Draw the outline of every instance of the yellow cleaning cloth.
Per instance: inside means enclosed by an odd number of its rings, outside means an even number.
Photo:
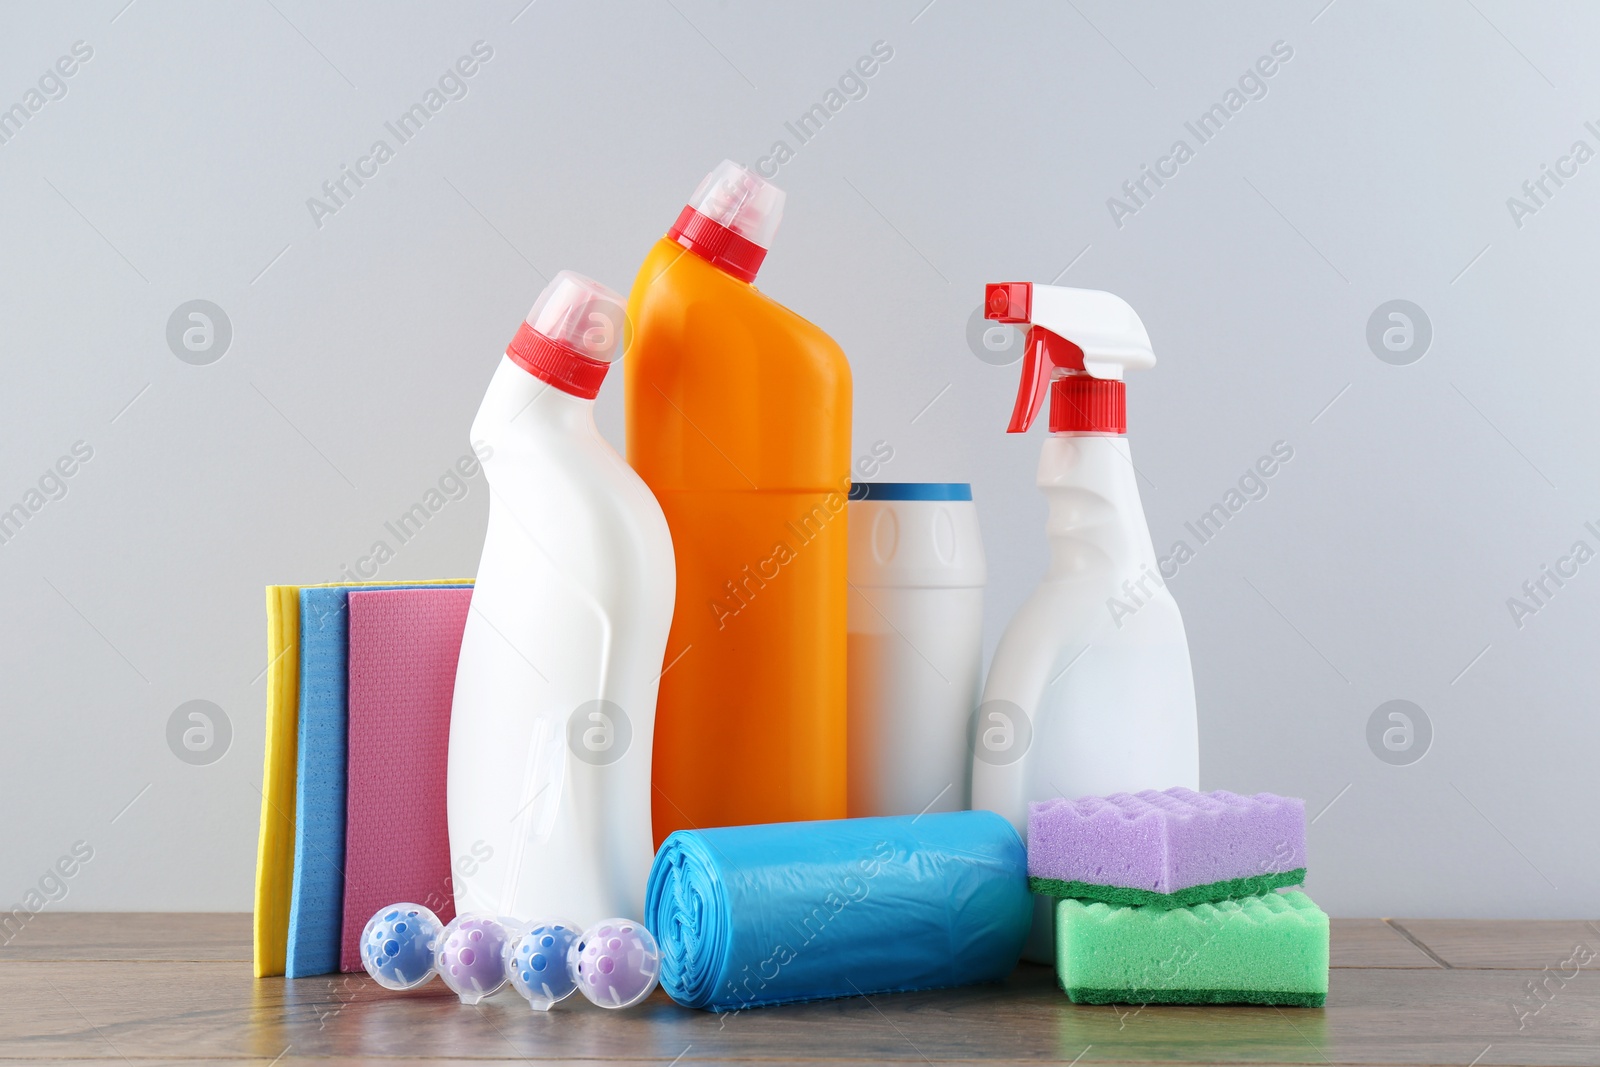
[[[266,680],[266,735],[254,913],[254,972],[257,977],[284,974],[293,857],[295,786],[297,758],[299,633],[298,586],[267,586],[266,591],[269,663]]]
[[[292,889],[299,720],[299,586],[279,585],[265,587],[268,630],[268,666],[266,680],[266,731],[253,924],[255,977],[284,975]],[[409,582],[326,583],[303,588],[472,584],[463,578]]]

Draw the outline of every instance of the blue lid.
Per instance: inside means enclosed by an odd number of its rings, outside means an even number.
[[[849,495],[850,500],[910,501],[972,501],[971,483],[871,482],[852,483]]]

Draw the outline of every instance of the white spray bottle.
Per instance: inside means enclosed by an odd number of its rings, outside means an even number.
[[[471,431],[475,446],[489,446],[483,465],[491,490],[488,528],[459,656],[450,726],[447,809],[457,911],[527,920],[557,916],[584,928],[609,916],[641,916],[652,855],[650,780],[655,705],[676,590],[674,556],[668,527],[653,493],[597,431],[593,401],[625,338],[624,297],[587,278],[564,270],[549,283],[499,362]]]
[[[986,318],[1027,326],[1023,376],[1008,432],[1025,433],[1039,411],[1047,385],[1051,396],[1050,430],[1038,467],[1037,484],[1048,500],[1051,559],[1044,580],[1011,620],[993,656],[973,737],[972,807],[996,811],[1025,835],[1029,801],[1181,786],[1198,789],[1198,728],[1192,671],[1182,619],[1158,569],[1126,436],[1124,370],[1151,367],[1156,362],[1146,330],[1131,306],[1111,293],[1028,283],[1003,283],[986,286]],[[1053,960],[1052,911],[1041,896],[1025,957],[1044,963]]]

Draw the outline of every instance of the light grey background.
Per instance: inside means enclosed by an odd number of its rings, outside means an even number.
[[[958,0],[776,5],[680,1],[329,5],[290,0],[211,4],[113,0],[68,8],[8,6],[0,20],[0,107],[16,103],[79,40],[94,54],[0,151],[0,508],[17,503],[78,440],[94,454],[0,551],[4,756],[0,904],[18,900],[79,839],[95,850],[54,908],[248,909],[262,762],[264,584],[327,581],[358,560],[467,448],[467,428],[497,358],[548,275],[575,268],[622,289],[704,172],[724,156],[754,163],[879,40],[894,56],[779,173],[789,207],[760,285],[835,335],[855,368],[855,451],[893,444],[882,479],[973,481],[990,559],[988,649],[1045,566],[1044,506],[1032,483],[1042,433],[1004,435],[1019,368],[987,365],[968,348],[965,329],[986,281],[1025,279],[1115,290],[1143,314],[1161,363],[1129,384],[1131,435],[1153,537],[1162,555],[1279,440],[1294,456],[1171,583],[1188,623],[1200,702],[1203,786],[1303,795],[1313,816],[1311,893],[1335,915],[1579,916],[1596,913],[1600,852],[1594,846],[1600,563],[1587,564],[1519,628],[1506,603],[1600,520],[1593,330],[1600,162],[1589,162],[1518,226],[1506,202],[1600,120],[1600,12],[1577,2],[1536,8],[1505,1],[999,5]],[[315,225],[306,200],[358,158],[478,40],[494,57],[334,215]],[[472,572],[488,500],[480,475],[380,570],[386,580]],[[165,340],[169,315],[192,299],[213,300],[232,322],[231,348],[209,366],[180,361]],[[1368,349],[1367,318],[1393,298],[1424,308],[1434,339],[1420,362],[1391,366]],[[1368,749],[1368,718],[1389,699],[1414,701],[1434,728],[1425,759],[1395,767]],[[224,708],[234,735],[222,759],[197,767],[168,749],[168,717],[197,698]],[[1294,53],[1209,144],[1184,130],[1280,40]],[[1106,202],[1182,137],[1197,153],[1120,228]],[[621,381],[600,398],[602,428],[621,446]]]

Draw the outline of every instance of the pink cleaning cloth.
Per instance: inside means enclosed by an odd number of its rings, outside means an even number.
[[[446,807],[447,753],[456,664],[472,593],[471,588],[421,587],[349,593],[348,694],[348,782],[341,962],[342,971],[362,971],[358,940],[368,920],[382,907],[403,902],[425,904],[445,923],[454,917]]]

